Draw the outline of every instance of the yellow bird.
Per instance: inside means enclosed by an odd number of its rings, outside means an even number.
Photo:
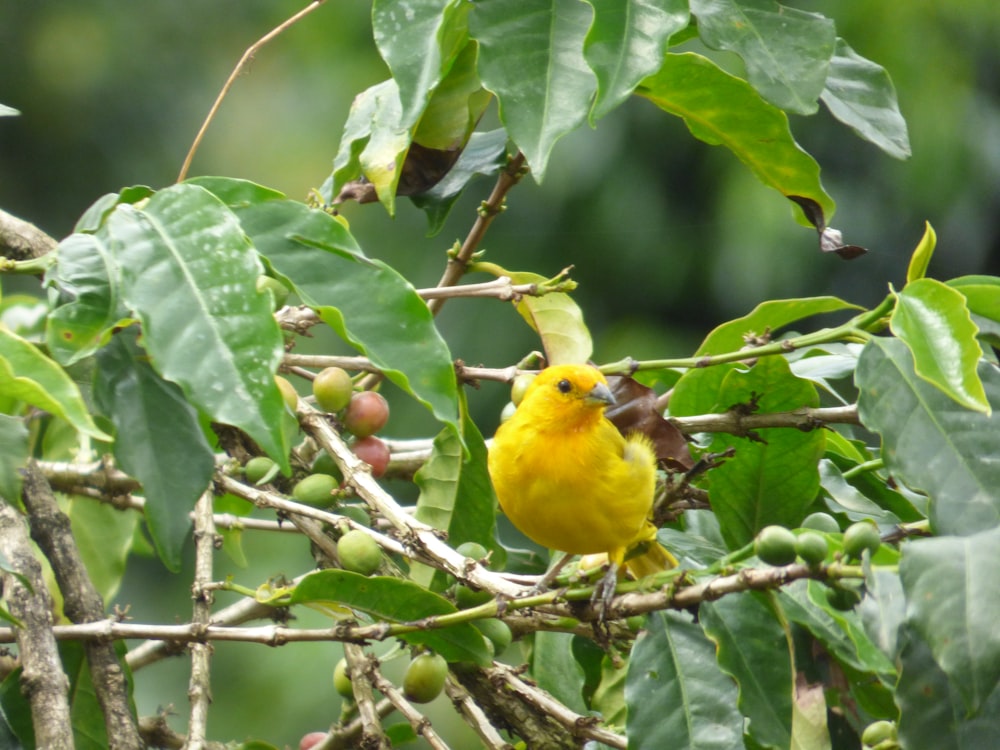
[[[606,603],[613,595],[618,572],[623,562],[639,576],[676,566],[673,556],[655,541],[656,529],[650,520],[655,487],[656,458],[647,436],[632,433],[626,439],[604,415],[604,408],[615,401],[602,373],[587,365],[557,365],[543,370],[532,382],[512,417],[498,428],[488,458],[488,467],[502,510],[519,530],[540,545],[572,554],[606,553],[610,569],[595,592],[595,599]],[[625,562],[626,552],[644,542],[650,542],[642,554]]]

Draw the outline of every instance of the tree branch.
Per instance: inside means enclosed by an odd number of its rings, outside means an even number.
[[[344,652],[348,667],[348,671],[362,724],[362,736],[358,747],[364,750],[387,750],[392,746],[382,728],[379,715],[374,702],[373,687],[367,666],[368,658],[361,647],[355,643],[344,643]]]
[[[194,524],[195,564],[194,580],[192,588],[193,607],[192,628],[202,629],[208,626],[211,620],[211,607],[214,597],[210,584],[213,578],[213,560],[216,543],[216,535],[212,515],[213,494],[205,491],[196,503]],[[184,746],[185,750],[204,750],[206,744],[208,711],[212,699],[210,664],[212,649],[207,642],[197,642],[191,645],[191,671],[188,693],[191,706],[187,739]]]
[[[59,243],[53,238],[33,224],[0,209],[0,257],[8,258],[14,261],[23,261],[39,258],[52,252]]]
[[[6,560],[6,568],[17,573],[3,572],[3,593],[11,614],[21,622],[22,627],[7,629],[11,636],[10,641],[17,641],[21,664],[20,689],[30,703],[36,746],[54,750],[70,750],[74,747],[68,698],[69,681],[63,670],[52,629],[53,625],[52,603],[40,565],[33,555],[24,517],[4,500],[0,499],[0,552]]]
[[[48,559],[63,597],[63,611],[73,623],[97,622],[106,619],[104,602],[91,581],[72,535],[69,519],[60,511],[50,486],[33,460],[24,470],[23,499],[30,520],[31,536]],[[144,746],[129,707],[128,690],[124,672],[111,641],[86,641],[85,652],[95,692],[104,716],[109,746],[112,750],[141,750]]]

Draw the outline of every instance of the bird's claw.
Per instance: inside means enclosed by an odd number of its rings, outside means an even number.
[[[607,570],[600,580],[596,584],[591,599],[592,604],[598,609],[598,621],[602,623],[607,621],[607,615],[613,601],[616,591],[618,580],[618,564],[610,563]]]

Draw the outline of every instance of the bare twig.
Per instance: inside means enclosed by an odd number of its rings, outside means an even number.
[[[323,4],[326,0],[314,0],[309,5],[280,24],[248,47],[230,75],[217,97],[196,136],[186,156],[176,182],[182,182],[186,177],[195,154],[208,128],[220,107],[223,100],[245,67],[262,47],[280,34]]]
[[[204,628],[209,625],[211,618],[211,607],[214,597],[209,585],[212,581],[213,564],[216,536],[212,515],[212,492],[205,492],[196,503],[194,529],[195,553],[195,571],[192,589],[193,606],[192,627]],[[210,664],[212,648],[208,643],[196,642],[191,645],[191,672],[188,694],[191,705],[187,739],[184,746],[185,750],[203,750],[206,744],[207,732],[208,710],[211,703],[211,683]]]
[[[10,629],[13,640],[17,641],[22,669],[20,687],[30,704],[36,746],[57,750],[70,750],[74,746],[68,697],[69,681],[63,670],[52,629],[52,601],[42,574],[41,566],[34,556],[23,516],[4,500],[0,499],[0,552],[5,557],[7,567],[22,576],[23,580],[9,572],[4,572],[2,577],[4,598],[12,615],[20,620],[24,627]]]
[[[374,750],[389,749],[391,745],[382,728],[380,718],[376,708],[370,674],[373,672],[368,667],[368,658],[361,647],[353,643],[344,643],[344,652],[353,691],[362,725],[362,737],[359,747]]]
[[[764,428],[794,428],[802,430],[812,430],[827,424],[838,423],[859,424],[856,404],[838,407],[816,408],[805,407],[787,412],[767,413],[741,413],[735,409],[719,414],[709,414],[690,417],[673,417],[669,419],[686,435],[701,432],[725,432],[737,435],[746,435],[749,431]]]
[[[89,578],[71,531],[69,519],[61,512],[50,487],[36,464],[30,461],[24,471],[24,502],[30,518],[31,535],[49,561],[63,598],[63,611],[73,623],[97,622],[105,619],[104,602]],[[125,675],[112,643],[94,640],[86,642],[85,651],[95,692],[104,715],[109,747],[113,750],[140,750],[144,746],[131,714]]]
[[[509,191],[521,178],[526,161],[524,155],[520,152],[509,160],[507,167],[501,171],[489,198],[482,204],[476,221],[460,248],[449,260],[444,273],[437,286],[442,287],[453,287],[464,274],[468,263],[472,258],[482,239],[493,220],[502,210],[505,197]],[[445,297],[429,300],[428,306],[433,314],[437,314],[445,302]]]
[[[0,209],[0,256],[15,261],[21,261],[39,258],[53,251],[58,244],[56,240],[34,225]]]

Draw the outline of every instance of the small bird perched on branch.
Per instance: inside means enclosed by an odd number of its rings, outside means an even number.
[[[614,594],[618,571],[624,563],[638,576],[677,566],[674,557],[656,541],[656,529],[650,520],[655,488],[656,460],[652,445],[645,435],[634,433],[626,437],[604,416],[604,409],[615,400],[602,373],[588,365],[559,365],[546,368],[534,379],[512,417],[498,428],[488,458],[488,468],[502,509],[514,525],[536,543],[570,554],[607,553],[609,569],[595,590],[594,600],[604,611]],[[626,552],[645,542],[645,551],[625,562]]]

